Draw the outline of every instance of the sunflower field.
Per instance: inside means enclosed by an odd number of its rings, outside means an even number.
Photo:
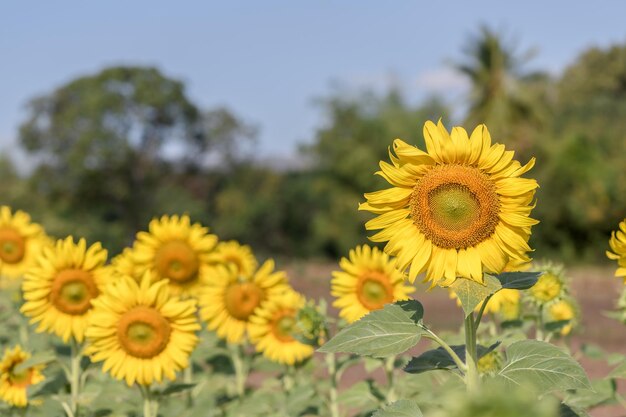
[[[580,325],[581,313],[564,266],[551,262],[533,262],[530,242],[538,183],[532,176],[535,159],[522,163],[481,124],[471,131],[428,121],[423,128],[424,150],[397,138],[390,143],[388,159],[370,168],[390,185],[365,194],[357,210],[372,213],[364,226],[380,247],[364,244],[349,250],[326,279],[325,296],[314,300],[294,290],[298,279],[277,268],[274,259],[260,260],[244,242],[221,240],[212,230],[183,213],[154,218],[118,256],[110,257],[100,242],[90,244],[81,236],[52,237],[26,213],[3,205],[0,210],[1,333],[0,412],[3,416],[143,417],[354,416],[395,417],[533,416],[540,417],[586,416],[596,405],[626,406],[615,381],[626,378],[626,358],[618,354],[594,353],[606,359],[611,370],[606,378],[591,380],[579,362],[581,355],[595,355],[591,350],[581,351],[569,342]],[[457,303],[456,332],[439,331],[420,301],[426,292],[443,292]],[[615,276],[626,278],[626,219],[616,219],[606,254],[615,264]],[[626,291],[612,317],[624,321]],[[415,286],[421,279],[429,288]]]

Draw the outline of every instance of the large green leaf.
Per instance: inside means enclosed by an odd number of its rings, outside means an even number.
[[[479,283],[469,279],[459,278],[450,286],[458,297],[466,316],[467,316],[474,311],[476,307],[490,295],[493,294],[502,288],[499,280],[491,275],[485,275],[484,284]]]
[[[409,400],[403,399],[405,400],[400,400],[389,405],[383,409],[375,412],[372,417],[424,417],[419,407],[415,401]]]
[[[447,351],[441,347],[425,352],[419,356],[413,357],[404,369],[404,371],[408,373],[417,374],[433,370],[448,370],[457,368],[457,366],[453,359]],[[488,347],[480,345],[477,346],[477,355],[479,359],[492,351],[499,346],[500,342],[497,342]],[[463,361],[465,361],[465,345],[452,345],[451,348],[459,357]]]
[[[30,357],[30,358],[19,364],[14,368],[14,373],[21,373],[34,366],[46,364],[56,360],[56,354],[52,351],[45,351],[43,352],[37,353]]]
[[[423,306],[416,300],[408,300],[386,305],[382,310],[374,311],[343,329],[334,337],[319,349],[320,352],[344,352],[377,357],[385,357],[400,354],[415,346],[424,332],[419,324],[423,316]]]
[[[591,389],[588,378],[583,369],[571,356],[551,344],[534,340],[524,340],[511,344],[506,351],[507,361],[496,377],[502,380],[502,382],[513,387],[529,384],[536,390],[543,393],[557,390],[580,389]]]
[[[544,272],[503,272],[503,273],[495,275],[495,278],[497,278],[501,284],[502,288],[507,289],[512,289],[525,290],[530,288],[535,285],[539,278]]]

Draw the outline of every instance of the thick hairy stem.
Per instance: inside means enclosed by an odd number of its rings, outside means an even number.
[[[476,331],[476,328],[474,321],[474,314],[470,313],[465,319],[466,358],[466,364],[465,362],[466,370],[465,379],[468,392],[473,393],[478,392],[480,383],[477,365]]]
[[[240,345],[229,345],[229,349],[232,363],[235,373],[236,392],[239,399],[243,398],[245,394],[245,390],[247,378],[247,372],[243,356],[243,347]]]
[[[81,383],[81,361],[82,357],[81,352],[81,347],[75,339],[72,339],[71,344],[70,371],[70,386],[71,392],[70,403],[70,407],[74,416],[79,417],[79,402]]]
[[[192,384],[193,382],[193,362],[190,360],[189,366],[183,370],[183,382],[186,384]],[[192,390],[187,390],[186,395],[186,400],[187,408],[192,408],[194,404],[192,392]]]
[[[328,371],[331,384],[330,386],[328,402],[329,403],[330,415],[332,417],[339,417],[338,394],[338,378],[336,362],[336,357],[334,353],[328,353],[326,356],[326,363]]]

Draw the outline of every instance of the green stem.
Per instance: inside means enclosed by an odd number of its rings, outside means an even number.
[[[396,356],[392,356],[385,359],[384,366],[387,378],[388,388],[385,398],[387,404],[391,403],[397,400],[397,396],[395,388],[396,381],[395,374],[395,362]]]
[[[491,298],[492,298],[493,294],[491,294],[484,300],[477,314],[476,318],[474,322],[474,333],[477,333],[478,328],[480,324],[486,307]]]
[[[479,376],[477,366],[476,332],[476,327],[474,321],[474,314],[472,311],[465,319],[466,358],[466,371],[465,378],[467,391],[471,393],[476,393],[479,388]]]
[[[338,376],[336,362],[336,357],[334,353],[326,353],[326,363],[330,379],[329,400],[330,417],[339,417],[338,394]]]
[[[77,341],[72,337],[71,344],[70,371],[70,386],[71,392],[70,403],[70,407],[74,416],[79,417],[79,403],[81,380],[81,362],[82,356],[81,351],[81,347]]]
[[[192,384],[193,382],[193,362],[190,360],[189,366],[183,370],[183,382],[186,384]],[[192,390],[187,390],[186,395],[186,400],[187,408],[192,408],[194,404],[192,393]]]
[[[424,325],[421,325],[421,327],[427,334],[423,336],[434,341],[439,344],[442,348],[448,352],[458,367],[462,372],[466,372],[466,365],[454,351],[446,342],[433,332]]]
[[[243,357],[243,345],[229,345],[228,347],[230,352],[232,364],[235,372],[236,393],[239,399],[242,399],[245,394],[246,383],[247,379],[247,372]]]
[[[139,385],[139,388],[142,395],[143,403],[143,417],[156,417],[158,414],[158,401],[154,398],[153,398],[151,390],[151,386]]]
[[[539,308],[539,312],[537,317],[536,328],[536,339],[540,341],[544,340],[543,327],[544,327],[543,316],[543,306],[542,304]]]

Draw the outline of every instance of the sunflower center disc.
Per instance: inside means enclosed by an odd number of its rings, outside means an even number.
[[[275,319],[272,327],[274,335],[277,339],[283,342],[290,342],[294,340],[293,336],[293,331],[296,324],[296,320],[292,311],[280,313]]]
[[[477,168],[459,165],[444,165],[434,167],[423,176],[416,184],[410,199],[411,216],[415,224],[426,237],[439,247],[447,249],[462,249],[476,245],[489,238],[494,232],[499,220],[500,205],[494,182]]]
[[[363,306],[364,306],[369,310],[377,310],[383,308],[385,304],[389,303],[393,301],[393,289],[387,276],[377,271],[371,271],[360,278],[357,288],[357,297]]]
[[[117,331],[118,339],[124,350],[129,354],[135,357],[147,359],[151,358],[159,354],[166,348],[170,338],[171,332],[171,327],[168,321],[156,310],[148,307],[137,307],[125,313],[120,319]]]
[[[11,264],[19,263],[24,258],[25,252],[25,239],[15,230],[11,228],[2,228],[0,231],[0,259],[4,262]]]
[[[199,267],[199,262],[196,254],[187,242],[179,241],[171,241],[166,243],[157,251],[155,259],[156,269],[162,277],[181,283],[191,281],[197,278]]]
[[[54,279],[50,294],[50,301],[59,310],[64,313],[71,315],[81,315],[88,311],[91,307],[91,300],[98,296],[99,292],[91,274],[86,271],[78,269],[67,269],[59,272]]]
[[[19,373],[10,373],[9,378],[12,385],[18,387],[26,387],[31,385],[32,379],[32,371],[28,369]],[[17,362],[15,365],[18,366]]]
[[[262,289],[254,283],[236,283],[231,285],[226,289],[225,298],[225,306],[230,315],[238,320],[247,321],[257,307],[260,305],[264,298],[264,293]]]
[[[242,267],[242,262],[239,256],[233,255],[226,255],[224,258],[224,262],[227,263],[231,263],[236,266],[238,271],[242,273],[243,268]]]

